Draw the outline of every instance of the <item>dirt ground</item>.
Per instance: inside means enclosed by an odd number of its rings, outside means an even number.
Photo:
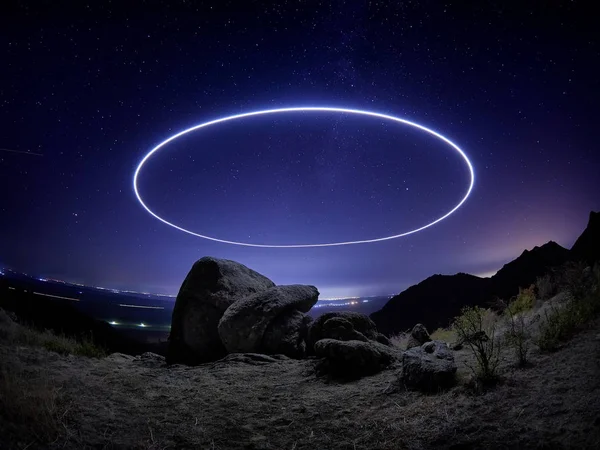
[[[447,392],[431,395],[408,391],[398,382],[398,367],[355,381],[343,383],[315,377],[313,361],[261,356],[231,355],[222,361],[197,367],[166,366],[159,356],[136,357],[115,354],[103,359],[59,355],[40,348],[0,345],[0,370],[19,372],[19,378],[31,384],[31,391],[41,382],[55,393],[51,414],[58,431],[50,443],[41,444],[19,422],[0,418],[0,448],[65,448],[69,449],[102,448],[315,449],[536,448],[600,448],[600,320],[596,322],[555,354],[532,354],[531,366],[524,369],[513,368],[508,356],[503,368],[504,383],[482,394],[475,394],[464,384],[469,375],[464,363],[470,360],[467,350],[456,352],[460,384]]]

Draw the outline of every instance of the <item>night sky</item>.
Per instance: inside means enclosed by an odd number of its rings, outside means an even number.
[[[266,2],[163,2],[2,2],[0,9],[0,148],[44,156],[0,150],[0,265],[37,275],[107,287],[175,294],[193,261],[206,255],[238,260],[281,284],[301,283],[317,285],[323,297],[393,294],[435,273],[465,272],[488,276],[526,249],[553,240],[569,248],[586,225],[589,210],[600,210],[600,151],[595,137],[600,119],[600,63],[595,16],[588,1],[416,1],[287,1],[265,7]],[[420,233],[386,242],[338,247],[287,249],[248,248],[212,242],[177,231],[150,216],[137,201],[132,189],[132,175],[139,161],[152,148],[176,132],[209,120],[250,111],[293,106],[330,106],[371,110],[415,121],[442,133],[465,150],[475,167],[476,183],[470,199],[451,217]],[[151,158],[140,177],[140,191],[148,205],[164,218],[199,233],[223,239],[254,243],[295,244],[370,239],[407,231],[430,222],[451,209],[465,193],[469,179],[465,165],[452,149],[418,130],[377,119],[343,114],[306,112],[257,117],[212,126],[174,141]]]

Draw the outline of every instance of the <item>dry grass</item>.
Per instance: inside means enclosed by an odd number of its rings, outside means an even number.
[[[432,340],[438,340],[450,343],[456,342],[457,338],[456,331],[451,326],[447,328],[439,328],[434,331],[430,336]]]
[[[406,331],[408,332],[401,332],[397,334],[390,337],[390,341],[393,346],[402,350],[406,350],[406,348],[408,341],[410,337],[410,331]]]
[[[0,434],[24,436],[29,436],[29,441],[24,445],[54,443],[68,435],[67,420],[69,408],[61,395],[61,388],[55,385],[49,377],[43,373],[24,370],[13,360],[10,365],[7,360],[0,363],[0,415],[4,420],[6,428],[0,427]]]

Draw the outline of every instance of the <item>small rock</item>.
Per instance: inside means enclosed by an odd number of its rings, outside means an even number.
[[[441,341],[430,341],[419,347],[415,347],[408,350],[403,354],[402,361],[402,372],[401,377],[406,386],[426,391],[434,391],[452,386],[455,382],[455,375],[457,368],[455,363],[453,354],[445,343]]]
[[[397,359],[399,355],[389,348],[379,343],[372,341],[365,342],[353,340],[349,341],[341,341],[333,339],[322,339],[317,342],[314,347],[316,355],[319,357],[324,358],[319,367],[319,370],[327,372],[331,375],[346,378],[354,378],[377,373]]]
[[[411,348],[420,346],[426,342],[431,341],[430,335],[424,325],[419,323],[414,326],[412,330],[409,338],[407,342],[407,350]]]

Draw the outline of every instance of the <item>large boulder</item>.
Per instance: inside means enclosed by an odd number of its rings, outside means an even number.
[[[375,323],[366,315],[350,311],[341,311],[339,312],[331,312],[323,314],[316,319],[311,325],[308,331],[307,344],[307,350],[308,354],[314,354],[314,345],[320,340],[334,337],[328,335],[330,328],[324,325],[332,318],[342,319],[350,323],[353,329],[361,334],[368,339],[376,340],[379,336]]]
[[[402,359],[402,372],[401,376],[404,384],[408,387],[430,392],[449,387],[455,383],[455,375],[457,368],[453,354],[445,343],[441,341],[430,341],[419,347],[415,347],[404,352]]]
[[[263,352],[267,354],[282,354],[294,358],[301,358],[305,356],[305,341],[310,317],[299,311],[294,310],[280,315],[268,325],[263,337],[261,347]]]
[[[319,364],[318,370],[329,374],[336,377],[349,378],[349,379],[377,373],[395,361],[399,356],[394,350],[384,345],[374,341],[366,341],[368,342],[354,340],[346,341],[342,341],[334,339],[321,339],[313,346],[317,357],[323,358]]]
[[[218,332],[222,342],[229,353],[237,353],[260,352],[263,337],[270,323],[281,314],[292,311],[308,312],[317,301],[319,293],[315,286],[295,285],[276,286],[237,301],[226,310],[218,325]]]
[[[267,290],[275,285],[271,280],[241,264],[234,261],[205,257],[196,262],[186,277],[179,291],[173,312],[167,357],[168,364],[180,363],[191,365],[219,359],[227,353],[220,340],[218,332],[218,324],[226,309],[237,300]]]
[[[406,348],[407,350],[411,348],[418,347],[431,340],[430,336],[426,328],[423,324],[417,323],[413,328],[410,335],[409,339],[408,339]]]

